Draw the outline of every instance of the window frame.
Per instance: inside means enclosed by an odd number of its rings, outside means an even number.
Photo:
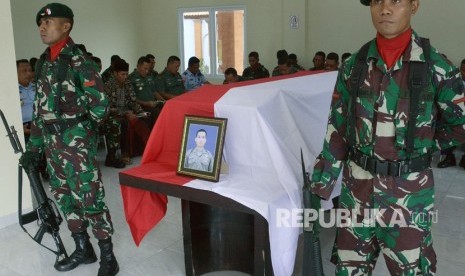
[[[216,19],[215,12],[220,11],[229,11],[242,10],[244,15],[243,30],[244,37],[243,38],[243,45],[244,55],[242,63],[245,65],[247,55],[245,46],[247,34],[246,13],[247,13],[245,5],[230,5],[226,6],[208,6],[202,7],[180,8],[178,10],[178,25],[179,29],[178,36],[178,40],[180,51],[180,55],[181,63],[180,68],[182,68],[180,73],[184,72],[187,68],[189,57],[184,57],[184,31],[183,14],[187,12],[209,12],[209,36],[210,62],[208,65],[211,69],[209,74],[202,72],[207,78],[217,79],[224,78],[224,74],[216,72],[215,66],[218,65],[217,40]]]

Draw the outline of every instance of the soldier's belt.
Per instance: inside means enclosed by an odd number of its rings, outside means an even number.
[[[397,177],[401,175],[415,172],[419,172],[424,170],[430,167],[432,157],[431,154],[426,154],[415,158],[407,159],[409,160],[392,161],[380,160],[369,156],[356,150],[351,150],[349,154],[349,159],[355,163],[363,169],[373,174],[378,174],[380,175]]]
[[[45,122],[44,127],[45,125],[45,129],[49,134],[56,135],[61,134],[66,129],[73,127],[79,123],[84,121],[87,119],[86,116],[82,116],[76,118],[60,120],[61,121],[49,122]]]

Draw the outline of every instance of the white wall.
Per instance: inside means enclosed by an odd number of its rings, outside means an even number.
[[[0,0],[0,35],[4,38],[2,43],[0,43],[0,59],[2,66],[0,73],[1,92],[2,98],[0,102],[0,108],[3,112],[7,120],[9,125],[14,125],[19,132],[20,140],[23,137],[19,95],[15,60],[15,52],[13,40],[13,29],[11,19],[10,4],[10,0]],[[12,147],[6,135],[6,131],[3,123],[0,123],[0,187],[0,228],[11,224],[17,222],[18,174],[17,175],[19,155],[15,155]],[[30,191],[27,184],[25,186],[24,197],[25,207],[31,207]]]

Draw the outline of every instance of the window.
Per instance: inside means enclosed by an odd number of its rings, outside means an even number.
[[[203,74],[213,77],[222,77],[225,70],[230,67],[234,67],[240,74],[244,70],[245,18],[245,9],[241,7],[217,7],[213,8],[183,9],[179,10],[180,25],[180,36],[182,71],[186,68],[190,57],[195,56],[201,60],[200,68]]]

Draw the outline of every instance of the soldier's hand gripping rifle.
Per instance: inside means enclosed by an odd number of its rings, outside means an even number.
[[[303,259],[302,276],[323,276],[324,274],[322,263],[320,240],[319,239],[319,230],[318,219],[311,221],[309,216],[305,215],[308,213],[304,211],[304,224],[303,230],[304,236]],[[303,192],[304,210],[310,210],[319,205],[319,202],[314,202],[320,198],[312,194],[309,175],[306,171],[302,150],[301,148],[301,161],[304,184],[303,187]],[[317,208],[316,212],[319,213]]]
[[[37,169],[32,166],[27,166],[30,168],[24,168],[20,163],[18,166],[18,207],[19,223],[22,229],[35,241],[40,245],[54,253],[56,256],[56,263],[62,258],[68,258],[67,254],[59,233],[59,226],[63,220],[54,202],[47,197],[39,176]],[[22,170],[24,169],[28,176],[33,194],[39,206],[34,210],[26,214],[22,214]],[[13,125],[10,128],[3,113],[0,109],[0,114],[8,136],[15,153],[22,153],[22,158],[26,157],[18,137]],[[42,240],[45,233],[47,233],[51,235],[58,249],[54,250],[42,244]],[[25,229],[24,225],[39,220],[39,228],[36,234],[33,236]],[[29,157],[33,159],[36,158],[38,162],[39,157]]]

